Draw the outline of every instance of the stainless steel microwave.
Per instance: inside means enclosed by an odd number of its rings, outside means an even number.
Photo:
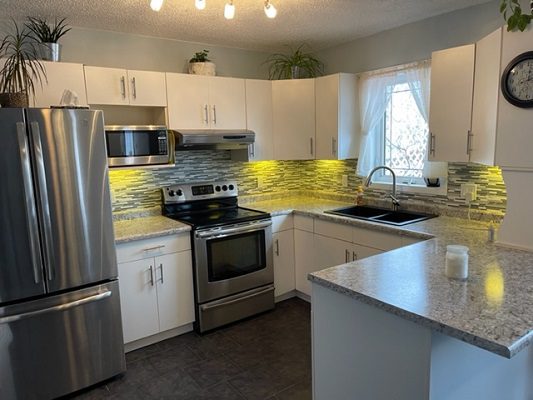
[[[169,164],[173,163],[173,135],[171,135],[165,126],[149,125],[132,125],[128,126],[112,125],[105,126],[108,161],[109,167],[116,167]]]

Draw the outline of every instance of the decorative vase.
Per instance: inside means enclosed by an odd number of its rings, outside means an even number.
[[[295,65],[290,67],[291,69],[291,79],[299,79],[300,77],[300,67]]]
[[[189,65],[189,74],[204,75],[211,76],[215,76],[216,74],[216,66],[214,63],[210,62],[190,62]]]
[[[41,56],[42,60],[49,61],[58,62],[60,61],[60,57],[61,45],[58,43],[48,43],[46,42],[41,44]]]
[[[21,108],[29,106],[29,98],[26,92],[18,92],[16,93],[0,93],[0,106],[6,108]]]

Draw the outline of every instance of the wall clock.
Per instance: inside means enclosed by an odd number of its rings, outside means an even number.
[[[501,90],[503,95],[508,102],[518,107],[525,108],[529,108],[533,107],[533,51],[529,51],[521,54],[516,57],[508,64],[503,73],[501,79]]]

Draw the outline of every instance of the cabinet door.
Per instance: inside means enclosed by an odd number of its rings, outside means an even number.
[[[316,262],[317,266],[316,270],[319,270],[353,261],[352,260],[353,254],[352,249],[353,245],[352,243],[333,238],[315,234],[314,239],[314,244],[316,251]]]
[[[251,130],[255,132],[255,143],[251,146],[250,157],[250,161],[273,160],[273,122],[272,99],[272,82],[264,80],[245,80],[246,94],[246,117],[247,129]]]
[[[87,100],[89,104],[116,105],[122,105],[129,104],[129,99],[127,79],[127,71],[122,69],[106,68],[100,67],[84,66],[87,92]]]
[[[361,245],[357,244],[353,244],[352,251],[352,258],[350,258],[354,261],[369,257],[375,255],[383,253],[383,251],[379,249],[374,248]]]
[[[195,318],[194,311],[193,284],[191,250],[182,252],[164,255],[155,258],[158,306],[159,312],[159,328],[161,332],[181,326],[193,322]]]
[[[475,44],[438,51],[432,54],[430,108],[429,124],[430,138],[429,161],[448,161],[467,162],[469,158],[467,147],[471,125],[472,102],[473,92]]]
[[[292,229],[273,234],[273,254],[274,274],[275,296],[279,296],[289,292],[295,289],[295,268],[294,245],[294,231]]]
[[[158,315],[157,296],[155,282],[155,271],[154,258],[146,259],[118,264],[119,281],[122,319],[125,344],[157,333],[159,332],[159,322]]]
[[[208,77],[204,76],[172,73],[166,73],[169,129],[204,129],[209,127],[209,90]]]
[[[209,96],[211,129],[246,129],[246,112],[245,89],[244,79],[216,77],[209,77]]]
[[[292,160],[315,159],[315,86],[314,79],[297,79],[293,80],[272,81],[273,99],[274,137],[274,158],[278,160]]]
[[[317,264],[315,256],[313,233],[296,229],[295,228],[294,233],[295,263],[295,286],[298,291],[310,296],[311,294],[311,285],[307,278],[308,273],[313,272]]]
[[[84,69],[82,64],[53,62],[43,62],[46,71],[47,83],[43,82],[43,86],[35,85],[35,96],[33,104],[34,107],[48,107],[52,105],[60,105],[60,101],[63,94],[64,90],[69,89],[78,95],[79,106],[87,106],[87,97],[85,83]]]
[[[130,105],[147,106],[156,106],[165,107],[167,106],[166,95],[166,87],[165,74],[161,72],[145,71],[138,71],[128,70],[128,79],[130,99]]]
[[[495,160],[496,132],[498,109],[499,81],[500,71],[500,57],[502,38],[502,27],[497,30],[476,43],[475,68],[475,75],[472,120],[472,136],[470,140],[470,161],[490,165],[494,165]]]

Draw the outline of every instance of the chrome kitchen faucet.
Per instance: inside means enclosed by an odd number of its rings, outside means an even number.
[[[400,206],[400,202],[396,197],[396,175],[394,171],[389,167],[385,166],[378,166],[373,169],[370,172],[364,183],[365,187],[369,187],[372,182],[371,179],[373,175],[377,170],[382,169],[389,170],[392,175],[393,182],[392,185],[392,191],[390,195],[389,196],[392,200],[393,206],[392,204],[392,208],[395,212]]]

